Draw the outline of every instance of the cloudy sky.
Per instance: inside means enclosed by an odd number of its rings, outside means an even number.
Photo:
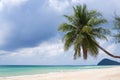
[[[118,0],[109,0],[109,2],[105,0],[0,0],[0,65],[51,65],[95,65],[101,60],[104,58],[109,58],[118,61],[120,61],[119,59],[114,59],[108,56],[101,51],[98,53],[100,53],[96,58],[92,58],[90,55],[87,60],[83,60],[83,58],[77,59],[78,60],[73,60],[73,49],[71,48],[68,52],[64,52],[63,48],[63,44],[61,41],[62,34],[56,30],[61,23],[66,21],[64,17],[63,18],[63,14],[72,14],[72,7],[77,4],[81,4],[86,3],[90,10],[91,9],[96,9],[103,14],[106,19],[110,22],[112,22],[115,13],[120,15],[120,4],[119,6],[120,1]],[[114,43],[112,38],[108,36],[108,42],[99,40],[100,43],[102,47],[103,47],[112,53],[116,55],[120,55],[119,51],[120,47],[119,48],[120,44],[116,44]],[[113,27],[109,23],[105,25],[109,28]]]

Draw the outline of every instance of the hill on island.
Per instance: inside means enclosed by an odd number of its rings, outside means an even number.
[[[120,65],[120,62],[115,61],[108,59],[104,59],[100,61],[97,65]]]

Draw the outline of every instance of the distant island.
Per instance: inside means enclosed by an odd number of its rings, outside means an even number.
[[[97,65],[120,65],[120,62],[115,61],[108,59],[104,59],[100,61]]]

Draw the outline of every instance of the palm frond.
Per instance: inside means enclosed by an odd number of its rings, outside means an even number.
[[[64,36],[62,40],[63,40],[64,44],[64,50],[66,51],[70,48],[74,41],[76,37],[75,32],[73,31],[69,31],[71,32],[67,32]]]
[[[119,30],[120,30],[120,17],[119,16],[115,16],[115,21],[114,22],[115,26],[114,29]]]
[[[76,59],[81,56],[81,50],[80,43],[76,44],[74,46],[74,59]]]
[[[102,17],[102,14],[101,13],[96,11],[97,10],[91,10],[88,12],[90,17],[97,18],[98,17]]]
[[[120,33],[116,34],[112,37],[115,37],[115,41],[119,43],[120,43]]]
[[[92,56],[96,56],[98,53],[98,47],[96,46],[97,42],[94,38],[95,37],[87,37],[88,45],[88,50]]]
[[[106,19],[98,18],[100,19],[95,18],[91,18],[88,22],[88,25],[94,27],[100,26],[99,25],[107,22],[107,20]]]
[[[72,25],[65,23],[64,23],[59,26],[58,31],[66,32],[69,31],[75,30],[75,27]]]
[[[119,43],[120,43],[120,16],[115,16],[114,25],[115,25],[113,29],[117,30],[116,31],[116,32],[117,33],[112,36],[114,37],[116,42]]]

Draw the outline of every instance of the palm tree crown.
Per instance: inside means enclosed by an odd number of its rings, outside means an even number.
[[[74,50],[74,59],[76,59],[76,58],[81,56],[81,53],[83,53],[84,60],[85,59],[87,59],[88,53],[88,51],[90,55],[94,56],[94,57],[98,55],[98,42],[96,41],[97,37],[99,39],[107,39],[105,35],[110,33],[110,31],[106,29],[99,26],[99,25],[107,22],[102,16],[100,13],[94,10],[88,10],[85,4],[83,5],[78,5],[75,7],[73,7],[74,11],[74,14],[69,16],[68,15],[64,15],[66,19],[70,22],[66,23],[62,23],[59,27],[58,30],[64,32],[65,32],[65,34],[63,38],[64,45],[64,49],[65,51],[69,50],[69,49],[73,44]]]
[[[115,16],[115,22],[114,20],[115,24],[115,25],[114,29],[117,30],[117,34],[114,35],[114,36],[118,43],[119,42],[120,44],[120,17],[119,16]]]

